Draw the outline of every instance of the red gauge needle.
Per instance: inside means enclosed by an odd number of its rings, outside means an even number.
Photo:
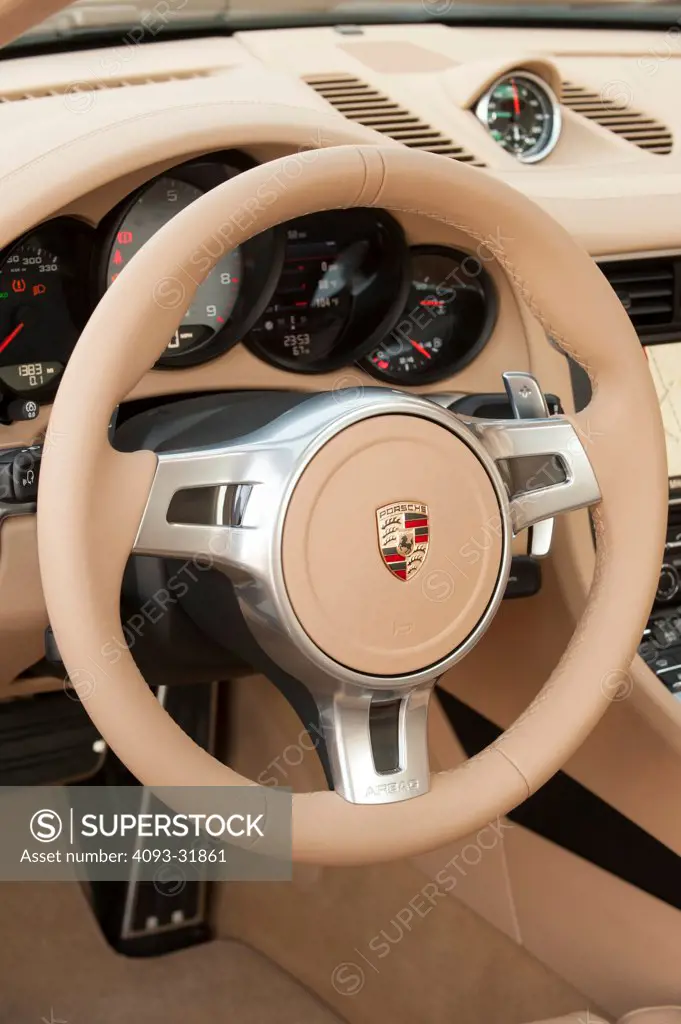
[[[517,117],[520,113],[520,103],[518,91],[517,86],[515,80],[511,79],[511,83],[513,94],[514,112]]]
[[[24,327],[26,325],[22,322],[17,325],[17,326],[0,344],[0,354],[4,351],[18,335]]]
[[[430,354],[423,345],[412,339],[409,339],[411,345],[418,351],[427,358],[432,359]],[[0,351],[2,351],[1,347]]]

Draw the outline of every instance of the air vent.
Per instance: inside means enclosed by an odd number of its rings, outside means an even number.
[[[676,268],[681,269],[681,261],[662,258],[604,263],[600,264],[600,268],[617,294],[642,340],[654,337],[660,340],[673,340],[681,337],[681,307],[678,283],[681,279]]]
[[[13,90],[9,89],[0,91],[0,103],[14,102],[58,96],[75,96],[80,93],[88,95],[94,92],[129,87],[209,77],[220,69],[193,69],[191,70],[151,75],[95,78],[91,81],[85,80],[57,85],[50,87],[25,90]]]
[[[582,116],[592,120],[647,152],[659,155],[668,155],[673,149],[673,136],[669,128],[654,118],[628,106],[625,102],[605,97],[593,91],[569,82],[563,82],[561,98],[563,104]]]
[[[360,79],[343,74],[310,76],[303,79],[348,119],[369,127],[411,148],[439,154],[478,167],[487,166],[472,153],[383,93]]]

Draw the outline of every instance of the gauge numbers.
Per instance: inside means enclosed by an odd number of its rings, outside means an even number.
[[[56,384],[77,337],[77,331],[65,293],[65,275],[60,256],[44,245],[37,234],[18,242],[0,265],[0,383],[17,394],[41,390]]]
[[[297,372],[319,372],[341,366],[351,359],[354,350],[365,340],[369,344],[374,332],[380,338],[383,324],[387,328],[399,310],[402,286],[406,283],[404,272],[406,249],[400,229],[386,213],[360,209],[341,211],[326,211],[299,218],[286,224],[286,246],[279,280],[267,308],[248,336],[247,343],[257,355],[275,365]]]
[[[548,156],[558,142],[561,128],[561,117],[559,103],[549,86],[540,78],[527,72],[504,76],[496,81],[480,100],[476,108],[476,115],[487,129],[492,137],[503,149],[522,162],[529,163],[537,162]]]
[[[478,259],[460,251],[436,246],[424,246],[411,249],[411,284],[406,303],[396,327],[361,363],[372,375],[396,384],[417,385],[443,379],[475,357],[485,343],[492,329],[496,313],[496,299],[491,279]]]
[[[164,175],[143,190],[118,224],[108,257],[107,284],[111,285],[139,249],[171,219],[203,195],[203,190],[191,183]],[[165,359],[184,355],[206,345],[227,323],[234,309],[239,293],[242,271],[242,251],[238,248],[221,256],[214,268],[198,288],[193,301],[187,310],[179,327],[169,342],[164,355]],[[165,296],[161,289],[157,297],[160,304],[171,303],[172,295]]]

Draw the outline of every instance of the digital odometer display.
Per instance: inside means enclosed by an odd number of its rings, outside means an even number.
[[[258,355],[279,366],[303,372],[319,372],[351,361],[353,349],[364,339],[368,339],[390,320],[403,282],[405,249],[399,226],[386,214],[362,209],[317,213],[286,223],[286,242],[281,273],[270,302],[248,336],[247,342]]]
[[[352,309],[352,297],[349,286],[352,275],[366,260],[369,243],[360,241],[342,252],[336,240],[317,238],[303,227],[293,227],[288,229],[288,243],[280,282],[272,301],[254,331],[260,343],[277,361],[294,366],[303,366],[321,361],[329,354],[346,324]]]
[[[107,285],[111,285],[139,249],[172,218],[204,194],[203,190],[191,183],[169,176],[165,176],[156,180],[139,195],[117,226],[109,253],[107,268]],[[166,360],[201,348],[225,327],[235,307],[241,285],[243,266],[241,250],[237,248],[221,258],[206,279],[199,287],[174,336],[170,340],[162,358]]]

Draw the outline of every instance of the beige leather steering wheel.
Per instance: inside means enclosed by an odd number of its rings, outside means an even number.
[[[76,346],[54,403],[41,471],[38,522],[40,561],[49,615],[65,665],[74,680],[85,671],[92,682],[85,706],[106,741],[141,782],[153,786],[230,786],[250,783],[192,743],[155,700],[125,647],[118,608],[123,570],[131,552],[176,556],[209,555],[232,580],[250,630],[271,658],[309,687],[320,706],[337,791],[293,795],[293,859],[321,863],[365,863],[421,852],[472,832],[515,806],[563,765],[607,709],[616,681],[633,657],[654,596],[665,534],[667,483],[664,441],[658,402],[640,345],[624,310],[590,257],[542,209],[487,174],[447,160],[397,147],[348,146],[288,157],[253,169],[225,183],[184,210],[143,247],[104,296]],[[320,210],[359,206],[415,213],[455,227],[492,251],[550,337],[588,372],[594,398],[580,415],[509,421],[467,421],[429,401],[383,388],[312,397],[254,434],[210,449],[165,455],[115,452],[108,442],[109,415],[162,353],[200,283],[222,253],[276,223]],[[435,679],[479,640],[504,594],[512,532],[554,514],[593,503],[598,565],[584,615],[560,663],[530,707],[493,745],[458,769],[428,777],[426,704]],[[404,581],[388,571],[380,558],[376,514],[390,504],[428,507],[430,541],[423,570]],[[245,515],[227,525],[169,522],[168,505],[179,489],[249,486]],[[373,706],[387,700],[398,708],[399,762],[385,775],[373,763],[368,721]],[[559,459],[562,475],[543,488],[509,496],[502,476],[505,463],[528,455]],[[330,573],[324,555],[336,533],[351,532],[354,552]],[[426,582],[437,569],[456,581],[442,600],[434,600]],[[113,666],[101,654],[112,640],[125,652]],[[489,539],[471,558],[471,545],[482,528]]]

